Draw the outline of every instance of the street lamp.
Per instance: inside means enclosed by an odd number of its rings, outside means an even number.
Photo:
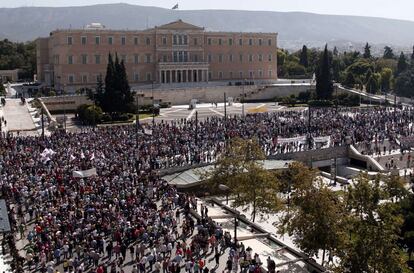
[[[152,106],[153,106],[152,109],[152,124],[154,128],[155,125],[155,109],[154,94],[154,81],[152,81]]]
[[[244,79],[243,85],[243,89],[242,104],[242,115],[244,119],[245,117],[245,107],[244,103],[245,99],[245,91],[246,79]]]

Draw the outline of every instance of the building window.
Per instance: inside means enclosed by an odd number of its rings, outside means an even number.
[[[100,64],[101,62],[101,56],[99,55],[95,55],[95,64]]]
[[[223,72],[220,71],[219,74],[219,79],[223,79]]]
[[[251,54],[249,54],[249,62],[253,62],[253,55]]]
[[[134,79],[137,83],[139,80],[139,74],[138,73],[134,73]]]
[[[222,63],[223,61],[223,55],[221,54],[219,54],[219,62]]]
[[[82,36],[81,39],[81,43],[82,45],[86,45],[87,43],[87,37],[86,36]]]
[[[231,53],[229,56],[229,61],[232,62],[233,62],[233,55]]]
[[[151,44],[151,40],[148,36],[146,39],[146,45],[150,46],[149,45]]]
[[[68,36],[67,39],[67,43],[68,45],[72,45],[73,43],[73,38],[70,36]]]
[[[108,37],[108,44],[111,45],[113,44],[113,37]]]
[[[126,37],[121,37],[121,45],[125,45],[126,43]]]
[[[146,54],[146,63],[151,63],[151,54]]]
[[[249,71],[249,77],[252,79],[254,76],[254,72],[253,71]]]
[[[212,62],[212,55],[210,54],[208,54],[208,62]]]
[[[222,40],[223,39],[219,38],[218,43],[220,45],[222,45]]]
[[[183,43],[183,38],[180,34],[178,37],[178,41],[179,45],[182,45]]]
[[[73,57],[74,56],[70,55],[68,57],[68,64],[73,64]]]
[[[262,46],[262,39],[259,39],[258,42],[259,42],[259,46]]]
[[[127,62],[127,55],[123,54],[122,56],[121,54],[121,62],[124,62],[125,65]]]
[[[86,84],[88,82],[87,75],[82,75],[82,83]]]
[[[174,35],[173,38],[173,44],[176,45],[177,45],[177,35]]]
[[[196,38],[194,38],[194,45],[197,46],[198,44],[198,39]]]
[[[208,38],[208,45],[211,45],[212,43],[212,39],[210,38]]]
[[[59,55],[55,55],[54,58],[54,64],[57,64],[58,65],[60,61],[59,60]]]
[[[166,37],[162,37],[162,44],[165,45],[167,44],[167,38]]]
[[[233,77],[233,72],[231,70],[229,73],[229,78],[232,79]]]
[[[163,55],[163,62],[168,62],[168,58],[167,55]]]
[[[147,81],[151,81],[152,79],[152,75],[149,71],[146,75],[146,79]]]
[[[97,75],[96,76],[96,82],[101,81],[102,81],[102,76],[103,75],[99,74]]]
[[[134,56],[134,64],[138,64],[139,62],[139,56],[140,55],[136,54]]]
[[[175,51],[173,53],[173,62],[178,62],[178,53],[179,52]]]
[[[211,80],[212,80],[212,73],[210,70],[208,73],[208,79]]]
[[[184,45],[187,45],[188,43],[188,39],[187,35],[184,35]]]
[[[83,65],[87,64],[87,55],[86,54],[82,54],[81,56],[81,60],[82,64],[85,64]]]
[[[134,37],[134,45],[138,45],[138,37]]]
[[[271,46],[272,44],[272,39],[268,39],[268,46]]]
[[[239,78],[242,79],[243,77],[243,72],[241,70],[239,73]]]
[[[243,39],[240,38],[239,41],[239,45],[242,46],[243,44]]]
[[[194,55],[193,56],[193,60],[194,62],[198,62],[199,60],[198,59],[198,55],[196,54]]]
[[[252,46],[253,44],[253,39],[251,37],[249,40],[249,46]]]
[[[100,44],[100,36],[96,36],[95,39],[95,44],[98,45]]]
[[[74,75],[68,75],[68,82],[71,84],[75,83],[74,82]]]
[[[241,63],[243,62],[243,54],[240,54],[239,57],[240,64]]]
[[[186,51],[183,52],[184,62],[188,62],[188,52]]]
[[[272,70],[269,70],[268,73],[269,78],[273,77],[272,76]]]
[[[233,39],[231,37],[229,40],[229,45],[232,46],[233,44]]]
[[[263,61],[263,57],[262,54],[259,54],[258,56],[259,62],[262,62]]]
[[[258,71],[259,77],[260,78],[264,77],[263,76],[263,74],[262,70],[260,70]]]
[[[268,57],[268,61],[271,62],[272,60],[272,54],[269,54]]]

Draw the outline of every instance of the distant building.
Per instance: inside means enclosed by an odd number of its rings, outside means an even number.
[[[16,69],[12,70],[0,70],[0,82],[6,83],[7,82],[15,82],[19,80],[19,75],[21,71],[20,69]]]
[[[68,92],[85,87],[94,87],[99,76],[105,77],[108,53],[117,54],[119,59],[125,62],[131,87],[154,82],[161,84],[195,82],[219,81],[264,80],[277,80],[277,33],[246,33],[224,32],[207,32],[202,28],[179,20],[174,22],[157,27],[141,31],[121,30],[111,30],[98,23],[93,23],[82,29],[74,29],[56,30],[50,33],[50,37],[37,39],[37,79],[48,86],[53,86],[58,90],[65,88]]]

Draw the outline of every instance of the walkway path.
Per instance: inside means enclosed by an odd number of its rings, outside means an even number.
[[[33,134],[37,134],[36,127],[30,114],[27,105],[22,105],[19,99],[7,99],[6,104],[3,109],[3,113],[4,117],[7,122],[7,129],[9,132],[26,131],[33,131]]]

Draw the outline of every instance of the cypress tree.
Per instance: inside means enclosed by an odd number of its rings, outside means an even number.
[[[105,79],[105,92],[103,96],[102,97],[102,104],[101,106],[105,112],[114,112],[115,108],[113,103],[115,91],[114,87],[114,83],[115,69],[112,56],[110,52],[108,55],[108,61]]]
[[[122,60],[120,64],[120,89],[122,97],[122,102],[124,106],[124,111],[127,110],[128,110],[127,107],[133,100],[133,96],[130,90],[130,88],[126,71],[126,69],[124,61]]]
[[[411,67],[414,68],[414,45],[413,47],[413,51],[411,55]]]
[[[397,71],[396,73],[397,75],[407,70],[408,69],[408,65],[407,60],[403,52],[402,51],[398,60],[397,67]]]
[[[364,51],[363,58],[368,59],[372,57],[370,49],[371,49],[371,47],[367,42],[364,49]]]
[[[303,47],[300,54],[300,59],[299,63],[305,67],[306,68],[307,68],[309,64],[308,61],[308,50],[306,46],[307,45],[303,45]]]
[[[332,97],[333,89],[333,85],[331,71],[331,65],[329,57],[329,53],[326,45],[321,57],[320,58],[319,64],[316,73],[316,90],[317,98],[320,99],[329,99]]]

